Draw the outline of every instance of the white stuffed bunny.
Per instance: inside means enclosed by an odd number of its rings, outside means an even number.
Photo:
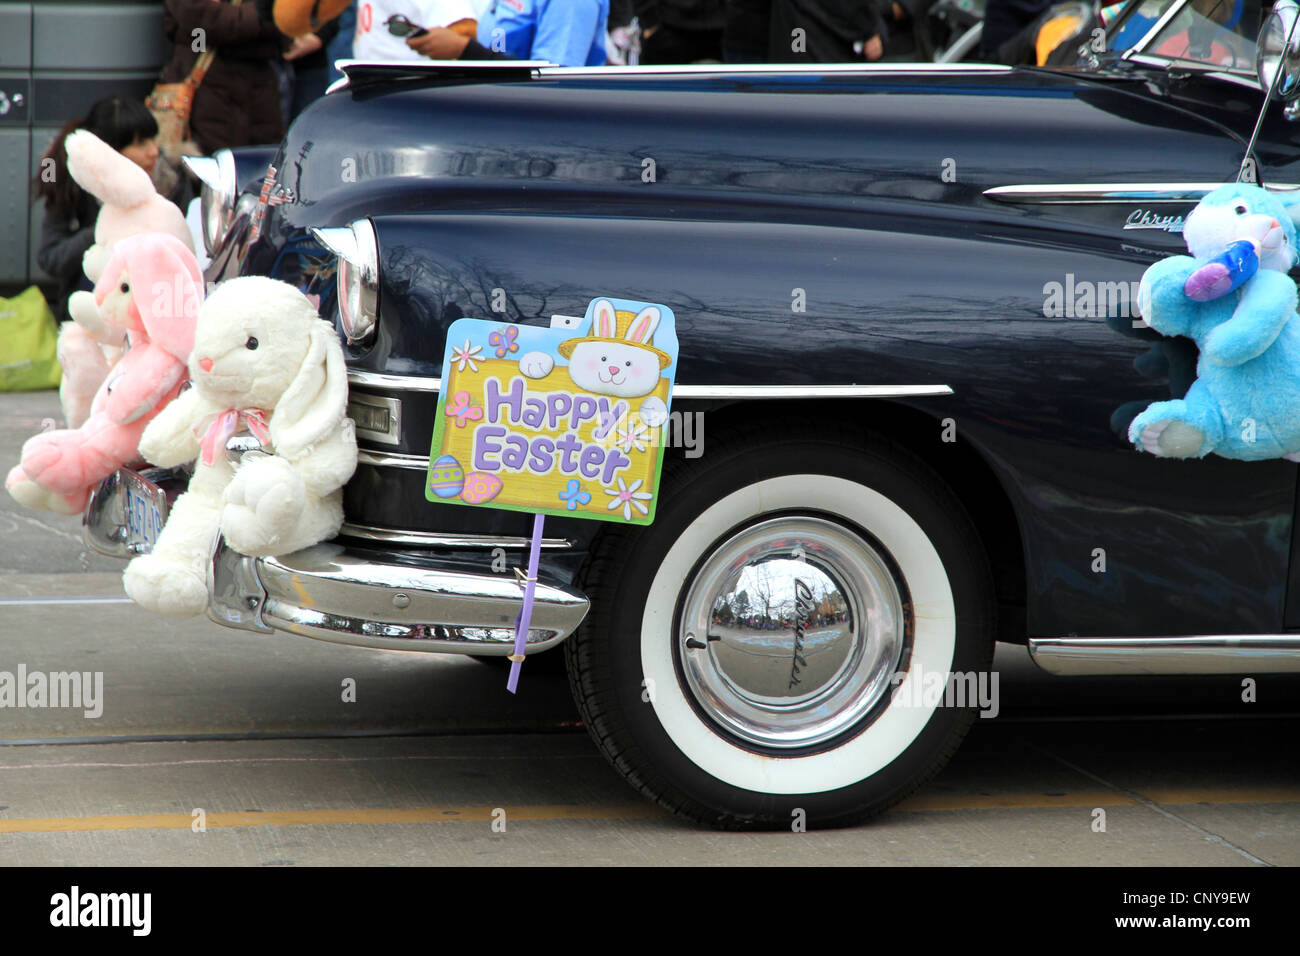
[[[347,380],[342,350],[332,326],[320,318],[306,296],[287,283],[263,277],[243,277],[220,284],[200,308],[189,367],[193,385],[149,424],[140,441],[141,455],[165,468],[199,457],[188,491],[177,500],[151,554],[134,558],[124,573],[125,590],[138,604],[163,614],[192,617],[207,606],[206,569],[218,530],[235,551],[260,556],[290,553],[334,536],[342,523],[341,489],[356,468],[357,454],[353,422],[346,416]],[[227,460],[226,440],[246,426],[272,454],[249,454],[237,468]]]
[[[591,334],[587,337],[566,340],[557,349],[568,361],[568,374],[577,387],[592,393],[625,398],[648,396],[639,407],[639,416],[650,428],[659,427],[669,418],[664,400],[650,394],[659,386],[662,370],[671,364],[671,358],[653,345],[653,336],[662,318],[660,308],[648,305],[638,313],[618,312],[608,299],[600,299],[595,303]],[[538,379],[550,373],[550,357],[541,352],[530,352],[520,358],[520,368],[524,375]]]

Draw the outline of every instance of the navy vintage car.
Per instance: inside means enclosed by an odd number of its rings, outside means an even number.
[[[1134,3],[1082,45],[1080,67],[1041,70],[978,65],[567,69],[525,64],[347,65],[347,78],[296,121],[281,146],[200,160],[213,281],[246,273],[279,276],[318,296],[345,340],[361,463],[346,491],[346,524],[337,540],[286,557],[253,560],[219,547],[213,566],[211,615],[226,625],[374,647],[503,656],[510,653],[528,516],[427,503],[424,492],[446,328],[464,315],[544,325],[604,294],[671,305],[682,345],[660,512],[651,528],[549,520],[529,653],[563,644],[574,695],[597,745],[631,784],[672,811],[721,827],[847,824],[893,805],[943,765],[981,708],[995,640],[1027,644],[1035,662],[1056,674],[1300,671],[1300,572],[1295,463],[1164,459],[1135,451],[1126,425],[1148,402],[1181,394],[1195,375],[1196,347],[1143,327],[1135,285],[1152,261],[1182,251],[1181,219],[1209,188],[1238,177],[1264,97],[1255,69],[1259,3],[1237,4],[1231,17],[1206,2]],[[1300,123],[1281,98],[1269,105],[1245,171],[1273,190],[1300,189]]]

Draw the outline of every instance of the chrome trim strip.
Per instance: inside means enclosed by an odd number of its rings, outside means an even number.
[[[940,396],[953,394],[953,389],[947,385],[706,385],[674,385],[673,398],[695,399],[833,398],[853,397],[858,398]],[[390,375],[349,369],[348,378],[350,385],[363,388],[368,387],[397,391],[438,392],[441,386],[440,378]]]
[[[338,92],[349,87],[349,69],[364,72],[369,69],[409,76],[442,71],[462,75],[483,72],[485,80],[489,80],[492,73],[512,72],[529,67],[536,78],[593,76],[607,78],[621,76],[763,74],[915,74],[954,73],[1003,74],[1012,72],[1013,67],[997,64],[961,63],[916,63],[772,64],[706,64],[610,67],[566,67],[553,65],[547,61],[498,61],[424,60],[417,62],[352,60],[338,60],[335,65],[346,77],[331,84],[326,93]]]
[[[1127,204],[1138,203],[1179,203],[1198,202],[1206,193],[1226,183],[1114,183],[1080,184],[1020,184],[996,187],[985,190],[983,195],[995,201],[1019,204],[1078,204],[1101,203]],[[1300,185],[1276,183],[1264,186],[1271,192],[1289,192],[1300,189]]]
[[[835,64],[779,63],[751,64],[700,64],[615,67],[567,67],[548,65],[540,67],[538,71],[541,77],[556,76],[593,76],[698,74],[713,75],[740,74],[840,74],[868,73],[895,74],[968,73],[1004,74],[1012,72],[1014,67],[996,64],[962,63],[864,63]]]
[[[1163,70],[1181,70],[1228,81],[1246,88],[1262,93],[1258,80],[1251,72],[1244,70],[1237,72],[1216,68],[1213,64],[1197,61],[1137,53],[1131,49],[1121,58],[1133,63]]]
[[[472,72],[483,71],[488,73],[517,70],[523,67],[539,68],[553,66],[548,60],[445,60],[423,59],[416,61],[394,60],[366,60],[352,58],[335,60],[335,68],[346,74],[350,68],[378,68],[416,73],[445,71],[457,73],[467,71]]]
[[[1165,637],[1077,638],[1029,638],[1028,646],[1031,657],[1040,668],[1049,673],[1065,676],[1123,674],[1173,675],[1179,674],[1300,673],[1300,634]]]
[[[347,375],[350,386],[379,388],[388,390],[422,392],[440,392],[440,379],[436,378],[416,376],[404,376],[349,369]]]
[[[427,471],[429,466],[429,460],[427,456],[422,456],[381,452],[358,449],[358,464],[368,465],[376,467],[393,467],[421,471]]]
[[[506,550],[521,550],[529,547],[530,541],[528,537],[473,534],[454,534],[391,530],[367,525],[345,522],[339,532],[342,536],[364,540],[395,544],[407,544],[428,547],[442,547],[456,549],[483,549],[502,548]],[[565,538],[543,538],[540,547],[544,550],[565,550],[572,547],[572,542]]]
[[[947,385],[744,385],[737,386],[726,385],[680,385],[673,388],[673,397],[687,399],[710,399],[853,398],[942,396],[953,394],[953,389]]]

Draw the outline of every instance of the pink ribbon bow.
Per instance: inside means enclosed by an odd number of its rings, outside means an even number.
[[[221,412],[209,426],[200,442],[202,454],[201,459],[204,465],[213,465],[219,453],[224,450],[226,442],[239,430],[241,418],[253,435],[265,445],[270,444],[270,435],[266,412],[259,409],[231,409]]]

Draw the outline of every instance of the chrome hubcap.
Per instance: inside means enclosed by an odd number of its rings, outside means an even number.
[[[906,621],[901,593],[889,566],[865,539],[832,521],[806,516],[772,518],[747,528],[721,543],[704,561],[688,587],[676,634],[680,671],[700,710],[721,728],[753,744],[771,748],[800,749],[827,741],[854,727],[888,692],[905,645]]]

